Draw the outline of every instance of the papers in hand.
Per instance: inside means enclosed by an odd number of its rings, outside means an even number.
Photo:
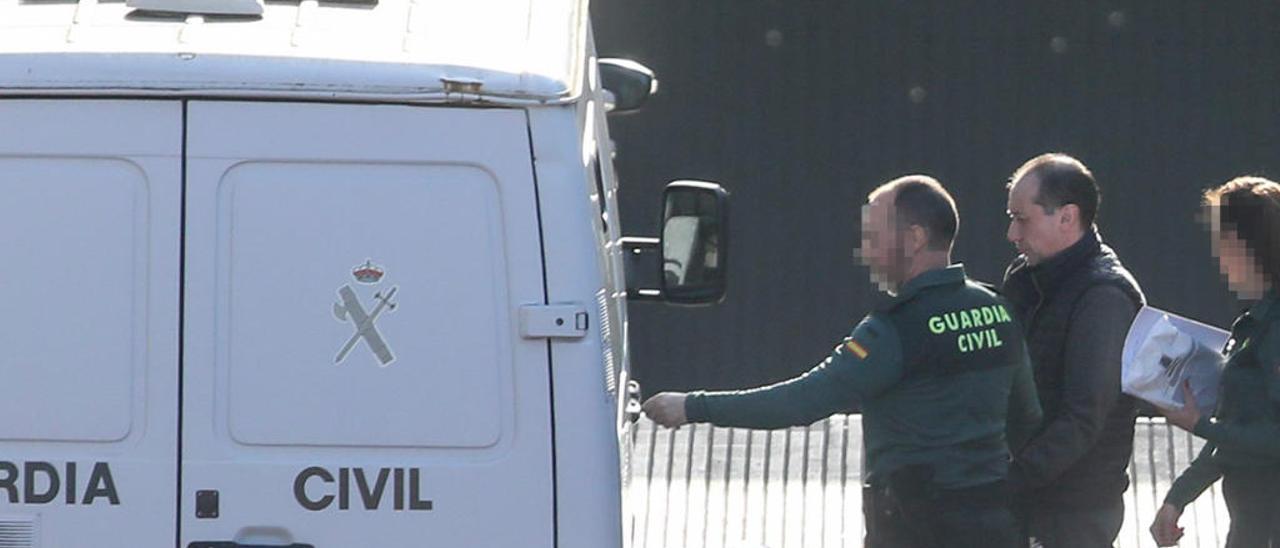
[[[1212,414],[1216,405],[1218,381],[1226,359],[1221,352],[1230,336],[1227,331],[1151,307],[1143,307],[1131,325],[1125,342],[1122,361],[1122,392],[1157,405],[1169,408],[1181,408],[1184,403],[1182,384],[1188,380],[1202,416]]]

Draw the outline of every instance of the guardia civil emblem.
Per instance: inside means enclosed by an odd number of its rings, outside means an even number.
[[[395,360],[395,356],[378,330],[376,323],[384,312],[396,310],[397,305],[392,300],[398,288],[393,286],[385,292],[376,290],[370,303],[374,308],[367,312],[352,284],[345,284],[337,291],[340,301],[333,304],[333,313],[338,321],[351,324],[354,332],[338,352],[335,359],[335,364],[341,364],[361,340],[365,341],[367,348],[378,358],[381,367],[385,367]],[[352,275],[358,285],[377,286],[382,280],[386,272],[383,268],[368,260],[363,264],[352,268]]]

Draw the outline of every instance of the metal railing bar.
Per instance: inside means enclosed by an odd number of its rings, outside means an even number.
[[[800,542],[802,546],[806,544],[808,504],[809,467],[810,451],[811,425],[806,425],[804,428],[801,471],[801,501],[800,524]]]
[[[754,433],[749,430],[746,433],[746,442],[744,462],[742,496],[743,506],[741,530],[742,538],[745,540],[747,536],[748,522],[750,516],[749,507],[749,492],[752,462],[752,454]]]
[[[638,443],[640,426],[640,422],[638,421],[631,425],[630,433],[631,435],[631,449],[633,453]],[[637,546],[636,539],[636,532],[638,528],[636,526],[636,516],[634,513],[631,517],[630,546]],[[628,463],[627,474],[634,474],[634,454],[627,459]],[[630,496],[630,492],[626,495]]]
[[[1138,511],[1139,507],[1138,480],[1138,474],[1136,465],[1136,461],[1132,452],[1130,454],[1128,474],[1130,479],[1130,493],[1132,497],[1134,514],[1136,516],[1140,515]],[[1135,543],[1141,544],[1141,528],[1135,528]]]
[[[681,546],[687,546],[690,516],[688,503],[691,499],[691,488],[693,477],[693,471],[695,436],[698,424],[690,424],[688,431],[688,448],[686,458],[685,483],[685,507],[684,516],[682,521],[681,542]]]
[[[787,503],[790,497],[788,488],[789,480],[791,444],[792,438],[792,429],[788,428],[785,432],[785,440],[784,451],[782,492],[781,531],[782,535],[781,540],[783,548],[787,543],[787,521],[788,516],[787,507]]]
[[[765,459],[763,465],[763,471],[762,480],[764,484],[762,489],[763,493],[763,511],[766,518],[769,514],[769,494],[770,468],[772,453],[772,438],[774,431],[767,431],[765,434],[765,445],[764,449]],[[768,537],[769,520],[765,518],[763,525],[761,535],[761,544],[767,543]]]
[[[715,427],[708,427],[705,467],[704,465],[703,471],[705,479],[704,490],[705,495],[703,506],[703,513],[702,546],[707,546],[709,525],[709,518],[711,477]]]
[[[1147,429],[1148,433],[1148,457],[1145,465],[1149,467],[1150,488],[1151,496],[1150,501],[1153,508],[1158,508],[1159,494],[1158,478],[1159,476],[1159,467],[1155,456],[1158,443],[1157,439],[1160,432],[1157,427],[1151,427]],[[1168,436],[1169,432],[1165,430],[1164,434]]]
[[[849,420],[847,415],[843,421],[840,466],[841,499],[840,510],[841,519],[840,522],[840,530],[841,548],[845,546],[847,535],[845,523],[847,519],[847,466],[849,435]]]
[[[728,531],[729,527],[730,503],[731,471],[733,459],[733,444],[735,429],[730,426],[727,433],[726,454],[724,468],[724,508],[722,520],[721,543],[722,547],[727,545]]]
[[[645,503],[645,507],[642,536],[643,542],[642,547],[647,548],[649,539],[649,522],[652,509],[652,490],[653,474],[655,463],[654,457],[656,449],[657,431],[656,427],[651,426],[649,440],[647,470],[646,474]]]
[[[823,533],[820,536],[820,548],[825,548],[826,544],[826,515],[827,485],[828,463],[830,447],[830,423],[827,419],[821,422],[823,427],[822,446],[822,458],[820,470],[821,506],[819,531]]]
[[[666,487],[664,495],[665,505],[662,522],[662,539],[665,546],[669,529],[671,510],[671,495],[673,476],[674,460],[676,443],[675,442],[678,428],[668,429],[668,441],[666,471]]]

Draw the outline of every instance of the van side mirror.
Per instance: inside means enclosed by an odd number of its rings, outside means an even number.
[[[728,192],[716,183],[686,180],[669,183],[664,192],[659,238],[624,237],[622,243],[628,259],[628,295],[632,300],[665,302],[684,305],[708,305],[723,301],[727,285],[728,234]],[[636,280],[636,274],[642,274],[657,264],[657,289],[645,289],[631,284],[646,285],[643,281]]]
[[[717,184],[698,181],[676,181],[668,185],[664,192],[664,203],[660,239],[663,263],[660,288],[666,301],[679,304],[712,304],[722,301],[726,290],[727,226],[727,192]]]
[[[658,89],[658,81],[653,71],[640,63],[628,59],[612,58],[602,58],[597,61],[601,85],[608,93],[612,100],[606,100],[606,111],[612,114],[632,112],[639,110]]]

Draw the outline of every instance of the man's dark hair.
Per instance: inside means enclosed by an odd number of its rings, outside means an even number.
[[[1273,289],[1280,289],[1280,184],[1261,177],[1241,176],[1204,193],[1204,203],[1207,208],[1217,210],[1217,216],[1209,215],[1206,220],[1219,222],[1218,229],[1233,232],[1243,243],[1248,253]]]
[[[950,250],[958,231],[959,220],[954,200],[942,185],[934,178],[923,175],[908,175],[886,183],[871,193],[870,197],[885,192],[894,192],[893,204],[897,224],[901,227],[916,225],[925,229],[928,239],[928,247],[933,250]]]
[[[1064,205],[1073,204],[1079,208],[1081,227],[1087,230],[1094,223],[1101,204],[1101,192],[1092,173],[1082,162],[1068,155],[1060,153],[1046,153],[1027,161],[1010,178],[1009,186],[1026,177],[1033,176],[1039,181],[1037,196],[1034,202],[1042,208],[1046,214],[1051,214]]]

